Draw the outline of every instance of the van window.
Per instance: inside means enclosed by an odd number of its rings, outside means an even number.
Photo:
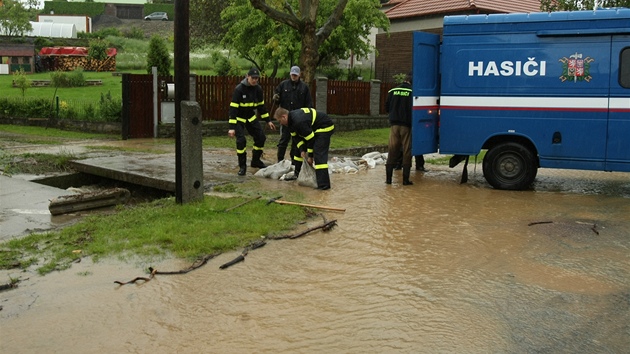
[[[619,82],[622,87],[626,88],[630,88],[630,48],[624,48],[621,52],[620,59]]]

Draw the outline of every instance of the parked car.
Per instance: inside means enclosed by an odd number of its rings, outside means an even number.
[[[154,12],[144,17],[145,20],[159,20],[166,21],[168,20],[168,16],[167,13],[163,12]]]

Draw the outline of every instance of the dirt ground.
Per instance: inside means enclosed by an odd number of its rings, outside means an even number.
[[[113,16],[103,15],[93,18],[93,30],[98,31],[107,28],[115,27],[124,32],[128,32],[134,27],[142,30],[145,34],[146,38],[149,38],[155,34],[165,37],[171,36],[174,31],[174,21],[171,20],[167,21],[156,21],[134,20],[125,20],[117,18]]]

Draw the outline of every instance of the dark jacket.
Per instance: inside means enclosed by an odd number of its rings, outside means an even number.
[[[280,96],[280,101],[279,103],[280,107],[284,108],[290,111],[300,108],[313,108],[309,87],[301,80],[294,82],[290,79],[282,81],[275,89],[274,92]]]
[[[268,122],[270,121],[270,117],[264,105],[263,91],[261,85],[250,86],[246,77],[235,89],[233,93],[232,100],[230,104],[229,115],[229,121],[230,129],[235,129],[237,122],[252,122],[256,120],[256,110],[260,116],[260,118]]]
[[[412,123],[412,104],[413,100],[411,83],[403,82],[402,84],[390,90],[386,102],[386,110],[389,114],[390,125],[399,125],[411,127]]]
[[[297,143],[297,147],[303,150],[304,148],[309,153],[309,157],[313,155],[313,147],[316,134],[331,132],[334,130],[334,125],[332,120],[326,113],[307,108],[294,110],[289,112],[287,126],[292,136],[297,136],[300,141]]]

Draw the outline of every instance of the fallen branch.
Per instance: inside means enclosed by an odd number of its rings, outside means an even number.
[[[239,207],[244,205],[248,203],[261,198],[261,196],[258,196],[256,197],[241,203],[235,206],[229,208],[224,211],[224,212],[228,212]]]
[[[293,235],[286,235],[271,237],[269,238],[272,239],[276,240],[283,239],[293,239],[301,237],[313,231],[320,229],[322,229],[322,231],[326,232],[332,229],[336,224],[337,220],[334,220],[330,221],[325,221],[324,224],[310,228],[297,234]]]
[[[533,222],[528,224],[528,226],[536,225],[541,224],[549,224],[554,222],[552,221],[541,221],[539,222]]]
[[[219,267],[221,269],[225,269],[244,260],[246,255],[248,255],[249,251],[263,246],[267,243],[266,242],[261,240],[253,243],[242,251],[242,254],[237,257],[231,261],[228,262],[224,264]]]

